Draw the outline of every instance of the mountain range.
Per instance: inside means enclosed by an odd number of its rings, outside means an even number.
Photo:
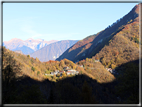
[[[37,57],[40,61],[44,61],[55,60],[57,58],[65,51],[71,46],[75,44],[78,40],[66,40],[58,41],[56,40],[46,41],[43,39],[39,39],[33,40],[35,39],[30,38],[24,41],[20,39],[14,38],[7,42],[8,41],[3,42],[3,46],[4,46],[8,49],[12,50],[13,51],[22,51],[23,54],[28,55],[28,54],[32,57],[36,58]]]
[[[14,38],[9,41],[5,41],[3,42],[3,46],[4,46],[8,49],[12,50],[13,51],[20,50],[24,53],[22,54],[28,54],[32,53],[37,50],[41,49],[41,48],[50,44],[51,43],[57,42],[57,40],[46,41],[43,39],[35,39],[37,40],[30,38],[26,40],[25,41],[17,38]]]

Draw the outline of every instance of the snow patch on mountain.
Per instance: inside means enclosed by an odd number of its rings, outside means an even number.
[[[45,46],[49,45],[46,43],[41,42],[41,44],[40,42],[37,46],[37,50],[38,50],[44,47]]]
[[[36,48],[38,44],[39,43],[33,42],[24,42],[24,45],[34,50],[34,51],[38,50]]]

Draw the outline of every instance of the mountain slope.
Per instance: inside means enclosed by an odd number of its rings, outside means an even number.
[[[108,67],[114,68],[124,63],[130,62],[131,61],[138,60],[139,58],[139,13],[138,15],[139,10],[139,6],[137,4],[127,16],[129,16],[130,21],[128,21],[126,25],[122,26],[122,28],[120,28],[120,31],[115,33],[115,35],[110,39],[106,41],[103,42],[105,42],[105,46],[96,54],[96,49],[94,49],[90,55],[90,57],[95,55],[95,58],[99,58],[103,65],[104,65]],[[135,19],[134,17],[135,15]]]
[[[35,53],[31,53],[30,56],[36,58],[37,57],[40,61],[44,61],[45,62],[51,60],[55,60],[57,58],[67,49],[77,42],[77,40],[64,40],[62,41],[61,41],[54,43],[51,44],[46,46],[39,50],[34,52]]]
[[[115,79],[114,75],[107,71],[104,67],[100,62],[95,62],[89,58],[83,61],[83,60],[78,64],[85,64],[84,68],[66,59],[59,61],[40,62],[37,58],[35,59],[28,55],[24,55],[8,50],[3,47],[2,51],[3,57],[2,76],[3,76],[2,80],[3,86],[2,91],[3,101],[2,99],[3,104],[29,104],[33,103],[46,104],[50,103],[51,104],[64,104],[62,103],[71,104],[75,104],[73,103],[81,104],[85,103],[90,104],[94,103],[99,104],[137,104],[139,103],[139,77],[138,68],[139,70],[138,64],[131,62],[121,65],[126,68],[124,76]],[[52,72],[56,70],[62,70],[66,65],[70,68],[75,69],[79,71],[79,75],[74,76],[68,75],[62,75],[61,77],[51,76],[47,76],[44,74]],[[91,70],[90,67],[96,68]]]
[[[112,24],[112,25],[108,27],[104,30],[95,35],[90,36],[80,41],[79,41],[74,45],[62,54],[57,60],[60,60],[66,58],[75,62],[86,58],[89,57],[95,56],[97,53],[103,49],[105,45],[109,45],[109,41],[111,41],[115,35],[119,35],[117,34],[122,32],[122,30],[127,29],[126,35],[127,35],[130,37],[126,38],[124,38],[129,40],[131,39],[135,39],[137,42],[138,40],[139,32],[139,7],[137,4],[129,13],[119,20],[116,20],[118,21]],[[135,35],[131,34],[128,35],[127,32],[129,32],[130,33],[129,29],[130,31],[131,29],[131,33],[135,33],[136,37],[132,37]],[[135,25],[135,28],[133,28],[127,26],[130,26],[132,26]],[[124,40],[123,36],[120,40],[119,38],[120,42],[122,38],[123,41]],[[133,42],[135,44],[133,41],[135,41],[133,40],[129,42]],[[138,48],[137,49],[138,51]]]
[[[29,47],[35,51],[36,51],[44,47],[44,46],[48,46],[47,45],[58,41],[56,40],[46,41],[43,39],[34,39],[30,38],[24,41],[24,45]]]
[[[9,41],[5,41],[3,42],[3,46],[4,46],[8,49],[12,50],[18,47],[20,47],[24,45],[23,40],[15,38],[14,38]]]
[[[22,47],[18,47],[12,50],[12,51],[21,50],[23,54],[25,54],[26,55],[34,52],[34,50],[32,50],[32,49],[28,47],[23,45]]]

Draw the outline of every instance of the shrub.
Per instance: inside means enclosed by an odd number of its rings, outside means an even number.
[[[41,73],[38,71],[37,74],[38,75]]]
[[[31,70],[34,71],[35,71],[35,68],[32,66]]]
[[[136,43],[140,43],[139,42],[138,38],[135,37],[134,39]]]
[[[115,69],[116,65],[112,64],[111,63],[111,68],[114,69]]]

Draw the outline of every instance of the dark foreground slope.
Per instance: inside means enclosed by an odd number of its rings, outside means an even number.
[[[126,43],[130,44],[129,47],[133,48],[132,52],[137,53],[139,49],[138,47],[139,35],[139,5],[136,5],[129,13],[119,20],[108,27],[104,30],[100,32],[95,35],[90,36],[82,40],[77,42],[77,43],[67,50],[58,58],[55,60],[60,60],[66,58],[73,61],[74,62],[84,59],[88,57],[92,58],[91,57],[96,55],[100,51],[108,45],[110,48],[111,50],[112,46],[110,43],[113,41],[113,45],[117,48],[118,47],[124,48],[123,47],[123,46],[127,46]],[[123,50],[120,50],[119,48],[116,50],[115,48],[116,53],[120,51],[123,53]],[[103,54],[105,54],[108,52],[106,51],[107,52]],[[116,37],[117,39],[117,40],[115,39]],[[116,42],[119,41],[119,43]],[[117,45],[114,44],[118,43],[117,44]],[[122,43],[124,44],[121,44]]]
[[[53,75],[52,79],[46,79],[43,75],[41,80],[39,76],[41,76],[43,71],[40,69],[47,69],[45,64],[38,61],[28,56],[21,55],[24,59],[20,58],[22,59],[17,60],[14,55],[20,55],[20,54],[9,51],[5,49],[3,49],[3,56],[2,77],[2,103],[5,104],[138,104],[139,102],[139,60],[137,60],[125,63],[120,66],[117,67],[116,70],[120,70],[124,72],[119,75],[116,75],[114,80],[109,82],[101,83],[97,81],[101,79],[102,76],[100,72],[100,78],[93,79],[85,74],[81,74],[74,76],[64,76],[60,79],[59,79],[55,82],[53,82],[54,77]],[[37,69],[33,70],[27,68],[32,68],[36,66],[39,65],[43,67],[38,69],[39,70],[41,70],[38,75]],[[26,60],[33,60],[32,65],[26,65]],[[66,59],[65,64],[69,64],[70,63]],[[106,80],[110,78],[112,74],[108,77],[106,75]],[[52,66],[56,62],[51,62]],[[23,63],[20,63],[20,60],[23,60]]]
[[[2,99],[3,104],[55,104],[138,104],[139,102],[139,79],[138,66],[133,63],[135,62],[131,62],[126,64],[122,65],[125,66],[131,64],[130,68],[126,68],[125,72],[126,71],[124,75],[116,78],[116,80],[108,83],[104,83],[100,84],[95,80],[85,75],[78,75],[73,77],[69,77],[61,80],[57,82],[52,82],[48,80],[40,81],[35,80],[29,77],[25,76],[16,79],[12,78],[11,82],[7,82],[7,86],[6,84],[6,80],[3,80],[3,91],[2,89],[3,97],[2,96],[3,100]],[[9,75],[5,73],[3,76]]]

